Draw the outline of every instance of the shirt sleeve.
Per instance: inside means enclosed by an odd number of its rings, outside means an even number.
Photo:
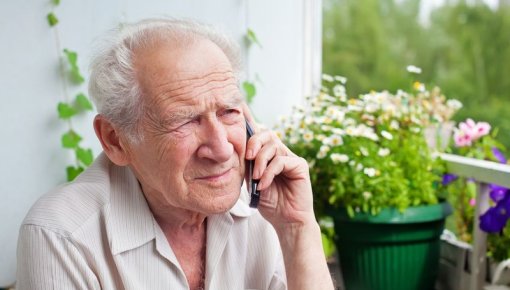
[[[16,290],[35,289],[100,289],[99,283],[92,270],[87,264],[86,260],[73,243],[70,238],[41,227],[33,225],[23,225],[20,230],[17,252],[17,277]]]

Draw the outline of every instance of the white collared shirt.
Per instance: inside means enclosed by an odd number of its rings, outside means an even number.
[[[35,289],[189,289],[185,275],[163,232],[154,218],[143,195],[137,180],[129,168],[116,166],[102,153],[94,163],[73,182],[60,187],[42,197],[31,209],[21,227],[18,243],[17,290]],[[258,211],[250,209],[241,198],[229,212],[207,217],[206,265],[205,284],[206,289],[286,289],[286,280],[283,260],[277,236],[270,224],[261,217]]]

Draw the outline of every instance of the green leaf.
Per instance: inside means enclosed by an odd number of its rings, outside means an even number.
[[[249,105],[253,100],[253,98],[256,94],[256,88],[254,84],[248,81],[246,81],[242,83],[242,86],[246,94],[246,99]]]
[[[73,181],[80,173],[84,171],[84,168],[80,166],[77,167],[69,166],[66,169],[67,177],[67,181]]]
[[[66,133],[62,135],[62,146],[65,148],[76,148],[81,140],[83,138],[71,129]]]
[[[247,39],[249,44],[257,44],[261,49],[262,47],[262,46],[259,41],[255,33],[252,29],[248,28],[246,34],[246,39]]]
[[[90,101],[83,93],[81,93],[76,96],[76,102],[80,108],[81,108],[85,110],[92,111],[93,109],[92,103]]]
[[[77,113],[76,109],[71,106],[67,103],[61,102],[59,102],[57,107],[59,118],[64,119],[68,119],[73,116]]]
[[[52,0],[52,3],[56,6],[58,6],[60,4],[60,0]]]
[[[55,26],[58,22],[58,19],[53,12],[49,12],[51,13],[48,13],[47,18],[48,23],[50,26],[51,27]]]
[[[324,253],[326,257],[331,257],[334,253],[335,249],[334,245],[334,241],[327,236],[326,234],[322,233],[321,232],[321,236]]]
[[[84,79],[80,72],[77,62],[77,60],[78,56],[76,52],[66,49],[63,50],[63,51],[67,58],[71,71],[70,69],[71,77],[72,79],[75,83],[80,84],[84,82]]]
[[[351,216],[351,218],[354,217],[355,214],[353,209],[351,205],[347,205],[347,212],[350,218]]]
[[[94,156],[93,158],[93,153],[91,149],[86,149],[79,147],[77,147],[75,153],[76,151],[76,156],[78,160],[86,166],[88,166],[93,162]]]

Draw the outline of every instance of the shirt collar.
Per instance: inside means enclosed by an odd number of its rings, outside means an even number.
[[[155,238],[154,224],[155,220],[142,192],[138,181],[128,166],[117,166],[110,161],[109,172],[110,182],[109,186],[110,194],[110,199],[109,208],[106,209],[106,225],[113,255],[136,248]],[[102,155],[101,158],[108,158]]]
[[[156,231],[159,227],[150,209],[144,196],[138,181],[128,166],[117,166],[110,161],[103,152],[98,158],[99,163],[108,163],[106,175],[110,177],[109,183],[110,197],[110,204],[106,209],[106,227],[112,252],[114,255],[139,247],[152,240],[156,237]],[[241,218],[248,217],[254,214],[256,210],[249,207],[247,203],[249,196],[245,186],[242,186],[240,197],[233,207],[225,215],[235,216]]]

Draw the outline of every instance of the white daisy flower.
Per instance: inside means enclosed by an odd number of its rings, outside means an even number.
[[[333,92],[334,96],[338,97],[347,95],[346,94],[346,90],[344,86],[342,85],[335,85],[333,88]]]
[[[349,158],[347,155],[343,154],[333,153],[332,155],[331,153],[331,158],[334,164],[343,163],[344,163],[348,162]]]
[[[393,138],[392,134],[388,132],[383,130],[381,133],[381,135],[385,138],[389,140],[392,140]]]
[[[333,82],[334,80],[334,78],[330,75],[326,74],[322,74],[322,79],[325,81],[329,82]]]
[[[391,151],[387,148],[380,148],[378,151],[378,155],[382,157],[388,156],[390,152]]]
[[[361,153],[363,156],[367,156],[369,155],[369,151],[364,147],[361,147],[359,148]]]
[[[411,131],[417,134],[420,133],[421,129],[418,127],[414,127],[410,128],[410,130]]]
[[[339,136],[345,135],[345,131],[341,129],[337,128],[332,128],[331,132],[337,135],[341,135]]]
[[[328,125],[322,125],[321,128],[321,130],[326,132],[331,131],[332,127]]]
[[[390,123],[390,128],[394,130],[398,130],[399,129],[399,125],[398,121],[394,120],[393,119]]]
[[[343,140],[341,136],[337,135],[333,135],[328,139],[330,139],[329,142],[332,146],[338,146],[343,144]]]
[[[410,66],[406,66],[408,67],[406,68],[408,72],[416,74],[421,74],[422,70],[422,69],[418,67],[413,65],[408,65]]]
[[[372,103],[368,104],[367,104],[365,108],[365,111],[369,113],[373,113],[377,111],[379,108],[380,107],[376,104]]]
[[[356,131],[355,128],[356,127],[349,126],[351,127],[347,127],[345,131],[346,134],[350,136],[355,136]]]
[[[376,175],[376,169],[372,168],[366,168],[363,170],[364,174],[365,174],[370,177],[372,177]]]
[[[463,106],[461,102],[455,99],[449,99],[448,101],[447,99],[446,105],[450,108],[455,110],[459,110]]]
[[[364,137],[373,141],[379,141],[379,137],[373,132],[369,132],[363,135]]]
[[[363,197],[367,200],[371,198],[372,197],[372,193],[367,191],[363,192]]]
[[[356,166],[356,170],[359,171],[363,170],[364,167],[363,166],[361,163],[358,163]]]
[[[335,76],[334,78],[335,80],[341,82],[339,83],[345,84],[347,82],[347,78],[342,76]]]
[[[309,131],[306,131],[303,135],[303,140],[307,142],[311,142],[312,141],[314,137],[313,132]]]

